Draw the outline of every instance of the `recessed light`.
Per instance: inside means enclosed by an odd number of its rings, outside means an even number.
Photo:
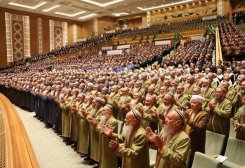
[[[14,2],[10,2],[7,4],[14,6],[16,6],[30,9],[36,9],[46,4],[48,2],[41,2],[36,5],[33,6],[27,5],[22,4]]]
[[[44,12],[48,12],[54,9],[59,7],[61,5],[56,5],[49,8],[41,10]]]

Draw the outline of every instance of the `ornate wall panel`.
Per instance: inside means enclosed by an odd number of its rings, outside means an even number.
[[[9,62],[13,62],[13,50],[12,35],[12,23],[11,14],[9,13],[5,13],[5,19],[6,35],[6,42],[7,56],[7,60],[8,64]]]
[[[62,22],[50,20],[49,24],[50,30],[50,50],[60,48],[65,45],[67,44],[68,40],[68,27],[67,22]]]
[[[5,16],[6,38],[7,58],[7,62],[10,62],[17,61],[24,58],[29,57],[30,57],[30,33],[29,16],[19,15],[17,15],[5,12]]]
[[[49,24],[50,36],[50,50],[53,50],[54,48],[54,21],[53,20],[49,20]]]

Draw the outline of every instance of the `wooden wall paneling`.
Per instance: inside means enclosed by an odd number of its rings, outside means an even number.
[[[30,19],[30,42],[31,52],[31,56],[34,56],[38,54],[38,33],[37,29],[38,31],[37,24],[37,17],[32,17],[28,18]]]
[[[50,41],[49,26],[49,20],[47,19],[43,19],[43,24],[42,22],[43,29],[42,27],[43,35],[42,33],[43,41],[43,52],[47,52],[50,51]]]
[[[0,40],[0,66],[4,66],[7,65],[7,57],[6,42],[6,36],[5,21],[5,12],[1,10],[0,11],[0,37],[1,37]]]

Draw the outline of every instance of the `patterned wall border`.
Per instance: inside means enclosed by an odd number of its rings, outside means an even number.
[[[42,20],[43,19],[39,18],[37,20],[37,34],[38,48],[38,52],[40,55],[43,51],[43,39],[42,24]]]
[[[31,57],[30,41],[30,27],[29,16],[23,16],[24,34],[24,57],[26,58]]]
[[[7,57],[7,61],[8,63],[13,62],[13,50],[12,35],[12,23],[11,14],[6,12],[5,13],[5,19],[6,35],[6,41]]]
[[[50,50],[53,50],[54,48],[54,21],[53,20],[49,20],[49,24],[50,38]]]

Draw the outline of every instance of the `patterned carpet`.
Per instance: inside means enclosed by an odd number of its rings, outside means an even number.
[[[63,142],[61,137],[54,133],[52,129],[46,129],[44,123],[33,117],[35,115],[34,112],[28,112],[19,108],[20,107],[15,107],[17,111],[18,112],[28,134],[33,147],[34,151],[39,162],[41,168],[89,168],[94,167],[84,164],[85,161],[74,151],[74,149],[69,146],[68,146]]]

